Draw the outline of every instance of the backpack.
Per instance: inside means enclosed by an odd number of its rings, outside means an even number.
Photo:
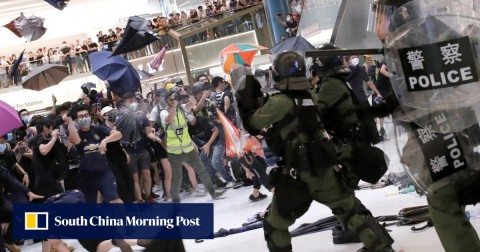
[[[379,136],[377,128],[373,118],[371,114],[367,110],[358,100],[351,87],[349,83],[342,81],[346,86],[350,96],[356,109],[355,110],[356,116],[358,120],[359,124],[358,126],[359,130],[359,134],[360,140],[373,145],[378,144],[381,140]]]
[[[356,136],[352,140],[352,153],[353,173],[363,181],[374,184],[378,182],[388,169],[388,163],[389,163],[387,155],[379,148],[371,145],[378,143],[375,138],[374,133],[378,134],[378,133],[374,124],[375,130],[369,129],[369,119],[371,119],[371,115],[366,110],[359,102],[348,83],[341,79],[340,80],[347,86],[348,94],[345,99],[350,96],[356,109],[355,111],[358,121]]]

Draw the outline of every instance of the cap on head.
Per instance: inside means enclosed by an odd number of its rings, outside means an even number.
[[[102,108],[100,113],[102,117],[103,115],[104,117],[104,115],[114,109],[110,106],[105,106],[107,107]]]

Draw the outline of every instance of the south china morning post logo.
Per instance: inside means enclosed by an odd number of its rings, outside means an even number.
[[[153,204],[149,205],[131,204],[14,204],[14,213],[13,224],[14,238],[33,239],[213,239],[213,204],[204,203],[196,204],[183,203],[181,204]]]
[[[47,212],[25,212],[24,214],[25,230],[31,231],[32,230],[48,230],[49,226],[48,223],[49,213]]]

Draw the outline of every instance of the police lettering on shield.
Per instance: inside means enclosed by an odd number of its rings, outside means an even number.
[[[399,49],[399,54],[407,83],[407,88],[409,92],[429,90],[455,86],[472,83],[478,81],[478,78],[475,65],[473,58],[473,53],[470,42],[469,37],[463,37],[446,41],[414,47]]]

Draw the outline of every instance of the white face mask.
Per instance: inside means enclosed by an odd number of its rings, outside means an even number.
[[[359,58],[354,58],[350,60],[352,61],[351,62],[352,66],[357,66],[359,62]]]
[[[138,103],[134,102],[135,103],[131,103],[129,106],[129,107],[132,111],[136,111],[138,107]]]
[[[289,15],[287,18],[287,22],[290,22],[292,19]]]

